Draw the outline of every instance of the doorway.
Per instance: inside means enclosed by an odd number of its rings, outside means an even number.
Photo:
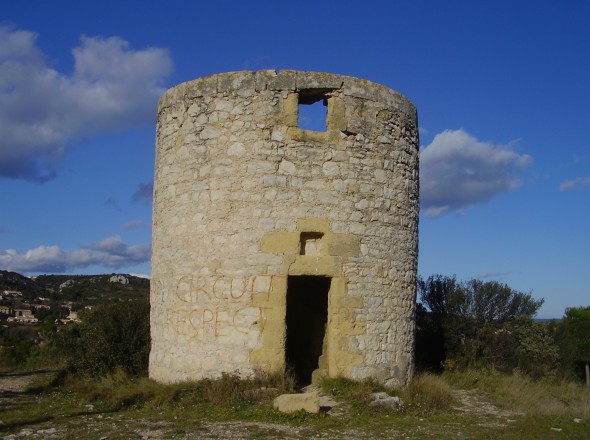
[[[286,341],[285,350],[286,364],[294,375],[298,386],[304,386],[311,383],[312,372],[319,367],[319,359],[323,351],[328,309],[328,294],[331,282],[331,277],[313,276],[289,276],[287,281],[286,332]]]

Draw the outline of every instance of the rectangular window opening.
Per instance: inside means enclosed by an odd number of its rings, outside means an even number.
[[[332,90],[326,89],[304,89],[299,91],[298,100],[298,128],[300,129],[324,132],[327,130],[328,93]]]
[[[302,232],[300,238],[300,255],[316,255],[316,256],[321,254],[320,249],[321,238],[323,237],[324,233],[314,232]]]

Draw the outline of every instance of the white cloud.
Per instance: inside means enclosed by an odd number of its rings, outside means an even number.
[[[563,192],[564,191],[570,190],[576,187],[581,187],[590,186],[590,177],[587,177],[583,178],[579,178],[568,180],[560,184],[559,190]]]
[[[487,201],[497,195],[517,188],[521,183],[517,176],[518,171],[532,163],[532,156],[515,153],[510,145],[500,145],[480,141],[463,130],[446,130],[435,136],[432,142],[420,152],[421,203],[422,211],[426,216],[437,217],[454,210],[458,210]]]
[[[147,225],[144,221],[138,220],[131,220],[123,225],[123,229],[130,230],[135,229],[148,227],[150,225]]]
[[[40,246],[20,254],[15,249],[0,250],[0,269],[22,273],[63,273],[74,269],[87,267],[91,265],[99,265],[109,268],[119,269],[123,267],[132,266],[150,261],[151,249],[149,245],[129,245],[123,242],[122,238],[118,236],[113,236],[73,251],[62,250],[59,246]]]
[[[36,44],[37,35],[31,32],[0,26],[0,156],[0,177],[42,181],[55,177],[55,164],[73,141],[104,131],[114,131],[154,120],[157,100],[163,92],[162,81],[171,71],[172,63],[168,52],[162,48],[131,49],[128,42],[118,37],[103,38],[82,36],[79,46],[73,49],[74,71],[69,75],[53,70]]]

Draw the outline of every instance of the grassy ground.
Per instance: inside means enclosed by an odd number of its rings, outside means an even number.
[[[281,377],[264,377],[249,381],[241,381],[229,375],[220,380],[168,386],[157,384],[145,378],[133,380],[119,374],[98,381],[67,378],[57,386],[48,386],[50,378],[43,376],[44,383],[29,384],[27,392],[19,392],[17,385],[11,389],[6,386],[18,379],[22,388],[27,379],[39,379],[39,375],[1,376],[0,384],[0,437],[98,439],[160,438],[197,439],[229,438],[296,439],[320,438],[327,439],[363,439],[386,438],[415,439],[590,439],[590,390],[575,384],[554,381],[534,382],[518,375],[506,376],[492,372],[474,371],[463,373],[457,372],[440,377],[429,375],[419,375],[407,389],[394,392],[405,402],[402,409],[393,409],[370,406],[370,392],[383,390],[371,382],[359,383],[343,380],[326,380],[321,391],[339,403],[329,411],[314,415],[302,413],[285,415],[272,410],[272,399],[277,395],[292,389],[292,383]]]

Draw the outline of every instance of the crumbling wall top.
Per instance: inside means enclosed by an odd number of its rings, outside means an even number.
[[[183,101],[187,98],[193,98],[221,93],[235,93],[243,96],[247,96],[267,90],[274,91],[297,91],[305,89],[341,89],[344,95],[376,102],[380,102],[395,108],[409,116],[415,117],[416,109],[410,100],[397,92],[383,85],[366,80],[344,75],[321,72],[286,70],[277,71],[273,70],[262,70],[258,71],[238,71],[211,75],[182,83],[168,90],[161,98],[159,104],[159,110]]]

